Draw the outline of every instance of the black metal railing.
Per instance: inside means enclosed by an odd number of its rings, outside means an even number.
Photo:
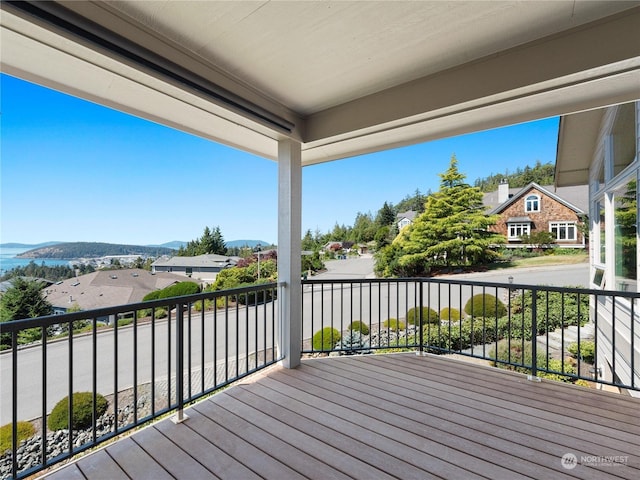
[[[0,470],[8,479],[25,477],[153,419],[175,411],[175,421],[182,421],[184,405],[282,359],[275,346],[280,337],[277,304],[278,285],[267,284],[235,289],[0,324],[0,340],[11,347],[0,355],[2,378],[0,416],[11,425],[11,450],[0,458]],[[303,354],[328,353],[338,355],[404,350],[475,357],[528,373],[532,380],[546,375],[565,381],[589,381],[639,391],[638,293],[439,279],[303,280],[302,313]],[[67,425],[75,425],[75,411],[80,408],[68,400],[77,392],[90,392],[89,427],[50,433],[46,423],[56,402],[62,399]],[[18,421],[42,419],[39,434],[20,444]],[[99,408],[101,396],[107,398],[109,407],[104,414]]]
[[[427,278],[411,279],[303,280],[303,354],[327,353],[337,355],[403,350],[441,354],[456,354],[488,360],[491,364],[527,373],[532,380],[546,377],[573,382],[593,382],[625,389],[640,390],[640,344],[637,307],[640,294],[566,287],[539,286]]]
[[[2,373],[1,424],[11,424],[9,451],[0,452],[0,478],[23,478],[160,416],[176,411],[176,421],[182,421],[184,405],[280,360],[276,342],[279,332],[276,301],[279,286],[272,283],[262,285],[152,301],[95,310],[0,323],[0,338],[7,349],[0,354]],[[58,400],[66,418],[66,428],[57,432],[48,430],[47,419]],[[21,443],[19,436],[21,421],[31,421],[41,419],[38,434]],[[89,392],[88,406],[75,402],[78,392]],[[88,424],[78,428],[80,412],[88,416]],[[106,413],[99,407],[105,403],[109,404]]]

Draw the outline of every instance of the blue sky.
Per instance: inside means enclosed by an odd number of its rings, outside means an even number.
[[[219,226],[226,240],[251,239],[273,242],[277,241],[277,163],[118,112],[2,74],[0,78],[0,243],[16,242],[33,244],[48,241],[93,241],[130,244],[159,244],[175,240],[186,241],[200,237],[205,226]],[[446,170],[452,153],[457,156],[460,169],[471,184],[476,178],[536,164],[555,161],[558,118],[544,120],[311,166],[303,168],[303,229],[329,231],[336,223],[351,225],[358,212],[376,212],[385,201],[396,203],[416,190],[439,190],[439,172]]]

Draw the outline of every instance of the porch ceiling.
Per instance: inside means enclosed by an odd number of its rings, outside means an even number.
[[[272,159],[277,157],[277,139],[290,136],[302,141],[302,164],[311,164],[409,144],[608,105],[640,98],[640,2],[636,1],[557,1],[289,2],[189,2],[139,1],[2,3],[1,30],[2,52],[1,65],[4,72]]]

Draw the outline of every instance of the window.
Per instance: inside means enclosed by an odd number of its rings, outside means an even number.
[[[525,212],[539,212],[540,210],[540,197],[537,195],[530,195],[525,198]]]
[[[615,247],[615,272],[616,288],[620,290],[636,291],[637,275],[637,181],[633,178],[614,191]]]
[[[597,202],[596,207],[598,226],[595,230],[597,237],[597,245],[599,246],[596,251],[596,262],[604,265],[606,261],[606,252],[605,245],[606,247],[605,237],[606,233],[605,222],[605,208],[604,197]]]
[[[550,231],[554,236],[557,241],[567,241],[571,240],[575,241],[577,239],[576,230],[576,226],[574,222],[550,222],[549,227]]]
[[[508,226],[508,235],[509,239],[520,239],[521,236],[530,234],[530,223],[509,223]]]
[[[636,156],[635,107],[635,103],[629,103],[618,107],[616,114],[614,124],[611,133],[611,143],[613,162],[613,172],[614,176],[619,174],[625,168],[635,160]]]

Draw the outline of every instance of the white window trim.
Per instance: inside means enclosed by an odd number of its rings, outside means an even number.
[[[530,194],[525,197],[524,202],[524,209],[526,213],[539,212],[541,211],[541,199],[540,195],[534,194]],[[537,209],[529,209],[529,202],[532,197],[536,199],[537,207]]]
[[[553,221],[549,223],[549,232],[553,234],[552,229],[555,224],[557,231],[555,238],[556,241],[577,241],[578,235],[576,223],[575,221]],[[561,227],[567,227],[570,226],[574,226],[573,230],[574,236],[573,238],[559,238],[559,232]]]
[[[522,235],[529,235],[531,231],[531,224],[527,222],[509,222],[507,225],[507,235],[509,240],[520,240]],[[522,228],[522,233],[518,235],[512,236],[511,233],[512,227],[517,227],[515,226]]]

